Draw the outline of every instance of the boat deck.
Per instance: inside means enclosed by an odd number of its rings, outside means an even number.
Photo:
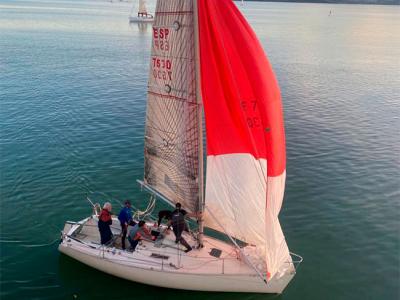
[[[137,247],[135,252],[128,250],[122,250],[121,245],[121,232],[118,219],[113,218],[113,224],[111,228],[114,235],[113,242],[108,246],[102,246],[100,243],[100,237],[97,225],[97,218],[94,216],[80,222],[79,226],[75,225],[68,234],[72,238],[82,243],[82,247],[90,248],[91,251],[98,250],[99,255],[108,256],[122,260],[126,263],[126,261],[130,261],[137,267],[143,264],[143,268],[150,266],[155,269],[166,270],[173,272],[180,272],[202,274],[208,273],[213,274],[243,274],[256,275],[255,271],[240,259],[239,252],[234,246],[216,239],[206,236],[204,238],[203,248],[196,249],[197,242],[190,233],[186,232],[182,235],[193,248],[192,252],[184,253],[185,247],[175,243],[175,237],[174,233],[163,225],[159,229],[151,223],[146,223],[150,230],[160,231],[160,236],[154,241],[145,239],[141,241]],[[126,246],[129,247],[129,243],[126,239]],[[131,229],[130,225],[127,232]]]

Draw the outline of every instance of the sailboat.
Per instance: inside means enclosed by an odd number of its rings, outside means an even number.
[[[146,1],[144,0],[139,0],[139,6],[138,10],[137,15],[133,15],[131,12],[131,15],[129,17],[129,21],[133,23],[150,23],[154,21],[154,18],[152,14],[148,13],[147,8]]]
[[[59,251],[87,265],[118,277],[145,284],[169,288],[205,291],[268,293],[281,293],[295,275],[297,267],[303,259],[289,250],[277,216],[282,206],[286,174],[285,139],[280,93],[277,81],[261,45],[252,29],[231,0],[158,0],[152,34],[152,45],[148,85],[144,159],[144,179],[137,182],[155,199],[174,205],[179,202],[185,210],[197,216],[195,229],[183,233],[183,237],[194,249],[187,254],[166,226],[157,227],[149,215],[151,208],[137,215],[140,219],[144,219],[154,235],[154,239],[143,239],[134,252],[122,250],[117,244],[121,233],[117,219],[113,218],[114,243],[101,245],[97,227],[98,217],[97,205],[93,203],[94,213],[79,222],[65,222]]]

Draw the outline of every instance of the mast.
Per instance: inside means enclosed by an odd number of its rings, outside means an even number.
[[[204,224],[203,215],[205,207],[204,194],[204,167],[203,144],[203,128],[202,124],[203,114],[203,108],[201,91],[200,70],[200,64],[199,41],[198,9],[197,0],[193,0],[194,32],[195,40],[194,38],[195,58],[195,68],[196,98],[198,106],[198,126],[199,131],[198,138],[198,143],[199,147],[198,152],[199,157],[198,172],[199,195],[198,199],[199,203],[198,208],[198,212],[201,215],[197,217],[199,228],[199,232],[198,237],[199,247],[203,247]]]

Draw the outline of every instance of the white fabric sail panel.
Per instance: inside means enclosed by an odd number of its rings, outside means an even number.
[[[198,211],[198,180],[199,158],[198,143],[200,126],[198,120],[198,106],[195,94],[195,63],[193,11],[193,2],[189,0],[158,0],[153,28],[153,38],[149,77],[145,145],[145,182],[173,202],[181,202],[185,209],[189,211]]]
[[[267,161],[263,159],[256,159],[250,154],[224,154],[226,155],[207,156],[206,208],[205,221],[206,226],[219,231],[224,232],[237,239],[256,246],[256,256],[264,257],[268,271],[272,276],[289,267],[291,260],[284,236],[278,219],[278,215],[282,202],[285,180],[285,173],[279,176],[266,178]],[[266,269],[260,271],[267,272]]]
[[[253,156],[249,154],[225,154],[227,155],[207,156],[206,196],[205,194],[207,211],[209,210],[212,215],[206,213],[205,220],[206,226],[222,232],[226,230],[228,234],[244,242],[261,246],[265,244],[265,227],[264,218],[266,185],[266,181],[263,179],[267,165],[265,159],[255,160]],[[224,228],[220,227],[214,219],[215,218]]]
[[[138,13],[142,13],[145,14],[147,13],[146,0],[139,0],[139,6]]]
[[[278,217],[282,205],[284,193],[286,177],[286,170],[284,173],[278,176],[268,176],[267,181],[267,199],[266,203],[265,216],[267,255],[266,260],[269,272],[273,277],[277,272],[277,276],[283,275],[287,269],[291,266],[292,260]]]

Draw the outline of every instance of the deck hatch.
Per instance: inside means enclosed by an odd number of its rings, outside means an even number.
[[[221,256],[222,252],[222,250],[216,248],[212,248],[210,252],[209,253],[210,255],[218,258]]]
[[[159,254],[155,253],[153,253],[152,252],[151,257],[162,259],[166,259],[165,260],[169,259],[169,256]]]

